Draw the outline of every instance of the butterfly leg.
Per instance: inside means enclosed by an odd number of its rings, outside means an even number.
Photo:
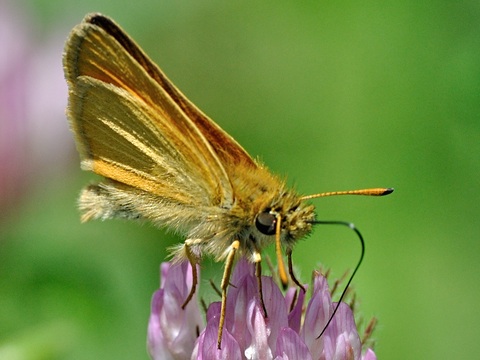
[[[258,287],[259,294],[260,300],[264,314],[265,318],[267,318],[268,317],[266,307],[264,302],[262,286],[261,271],[262,271],[261,266],[261,261],[259,261],[255,263],[255,274],[257,279]]]
[[[221,283],[221,292],[222,296],[221,307],[221,312],[219,324],[217,343],[217,348],[221,350],[221,343],[224,325],[225,324],[226,306],[227,294],[227,290],[229,283],[231,274],[233,269],[233,265],[236,253],[240,245],[240,241],[236,240],[230,245],[228,252],[225,263],[225,267]]]
[[[283,289],[285,290],[288,284],[288,280],[286,272],[282,255],[281,229],[282,223],[282,218],[281,214],[277,214],[276,217],[275,243],[275,248],[277,257],[278,271],[279,277],[282,284]]]
[[[292,255],[292,251],[289,247],[286,251],[288,262],[288,269],[290,277],[295,284],[305,292],[306,292],[306,290],[304,286],[298,281],[294,274],[293,269]]]
[[[261,262],[262,258],[259,250],[255,244],[254,242],[253,244],[254,248],[253,255],[253,260],[255,263],[255,275],[257,279],[259,295],[260,300],[264,314],[265,318],[267,318],[268,317],[265,304],[264,302],[262,286],[261,272],[262,274]]]
[[[192,285],[189,293],[186,299],[182,305],[182,309],[184,309],[193,297],[194,293],[195,295],[196,288],[198,281],[197,269],[198,259],[193,252],[191,248],[195,243],[195,240],[189,239],[188,238],[185,242],[184,247],[185,253],[189,262],[190,262],[192,269]]]

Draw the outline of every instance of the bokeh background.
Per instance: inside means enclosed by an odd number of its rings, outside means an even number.
[[[151,295],[159,285],[159,263],[165,259],[167,246],[183,240],[147,225],[116,221],[80,224],[75,202],[80,189],[96,177],[82,172],[64,114],[67,93],[61,62],[63,43],[71,28],[88,12],[99,11],[111,16],[142,46],[184,93],[239,141],[254,156],[258,156],[275,172],[283,175],[303,193],[381,186],[395,186],[395,194],[385,198],[341,197],[315,200],[319,219],[355,221],[367,241],[366,258],[354,282],[364,317],[378,316],[376,353],[380,359],[464,359],[479,356],[479,280],[480,96],[480,6],[478,1],[361,1],[332,2],[115,1],[108,0],[62,1],[47,0],[15,1],[0,0],[0,359],[147,359],[145,340]],[[311,271],[322,263],[339,276],[355,265],[360,249],[354,234],[343,228],[318,227],[310,238],[299,243],[294,258],[301,278],[308,282]],[[218,279],[220,268],[207,259],[203,267],[203,292],[208,278]]]

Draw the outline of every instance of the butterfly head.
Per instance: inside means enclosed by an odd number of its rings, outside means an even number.
[[[271,236],[278,235],[282,240],[283,244],[288,246],[294,244],[292,243],[310,233],[312,226],[312,222],[315,218],[314,211],[314,206],[303,202],[299,202],[287,208],[283,207],[282,208],[268,207],[258,213],[255,220],[255,226],[258,231],[264,235]]]

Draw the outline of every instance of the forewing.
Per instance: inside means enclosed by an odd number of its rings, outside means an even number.
[[[200,202],[206,205],[218,205],[232,203],[233,195],[230,180],[222,162],[198,121],[194,122],[184,103],[178,99],[172,85],[164,78],[165,82],[159,81],[160,71],[119,27],[110,20],[100,15],[90,15],[73,30],[67,43],[64,59],[65,72],[70,91],[68,116],[76,137],[76,142],[85,168],[106,177],[176,201],[195,203]]]
[[[165,75],[156,64],[154,64],[142,50],[110,19],[104,16],[97,14],[91,14],[84,19],[84,23],[94,24],[113,37],[150,77],[149,81],[145,85],[145,89],[149,89],[149,83],[150,79],[154,79],[157,83],[181,109],[187,116],[198,128],[210,144],[222,163],[226,171],[230,174],[235,173],[235,167],[241,164],[255,169],[257,165],[249,155],[235,140],[208,117],[182,94]],[[152,91],[147,91],[144,95],[147,100],[155,103],[156,99],[151,97]],[[116,63],[108,63],[101,66],[111,68],[115,74]],[[131,79],[125,79],[125,83],[132,85],[129,81]],[[137,80],[133,79],[133,86],[135,86]]]

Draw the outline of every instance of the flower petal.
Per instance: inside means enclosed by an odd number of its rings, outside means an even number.
[[[220,314],[216,314],[210,318],[205,329],[198,338],[191,359],[194,360],[212,360],[219,359],[230,360],[228,359],[237,360],[241,360],[242,356],[239,344],[226,328],[223,331],[220,351],[217,347],[217,339]]]
[[[244,349],[252,342],[251,335],[246,326],[250,303],[257,297],[258,289],[256,278],[242,266],[240,266],[235,269],[234,275],[235,281],[231,283],[234,285],[229,287],[227,295],[226,316],[225,326],[236,340],[242,349]]]
[[[303,307],[304,299],[306,294],[303,290],[294,288],[289,288],[285,298],[287,306],[290,309],[292,305],[291,305],[294,300],[295,294],[297,294],[296,302],[292,310],[288,315],[288,323],[289,327],[298,333],[300,333],[301,323],[303,311]],[[307,289],[306,285],[303,286]]]
[[[148,349],[150,354],[153,359],[186,359],[191,355],[198,332],[203,328],[203,323],[196,299],[195,295],[184,310],[181,307],[187,296],[189,291],[188,285],[192,283],[192,273],[190,264],[186,261],[185,263],[168,266],[163,264],[161,268],[163,288],[155,292],[152,301],[152,306],[148,329]]]
[[[324,343],[324,336],[317,338],[324,328],[333,310],[327,282],[325,278],[319,274],[316,274],[314,281],[313,295],[308,304],[304,319],[304,324],[301,332],[301,336],[309,349],[314,359],[319,359],[323,351]]]
[[[375,354],[372,349],[369,348],[365,353],[362,358],[362,360],[377,360],[377,358]]]
[[[270,332],[266,325],[264,315],[259,301],[253,300],[250,303],[247,316],[247,328],[251,335],[251,342],[244,352],[246,359],[273,359],[272,351],[268,343]]]
[[[305,344],[298,334],[293,330],[289,328],[283,328],[279,333],[277,340],[276,347],[276,360],[311,360],[312,358],[310,352]]]
[[[337,350],[345,348],[346,355],[352,353],[353,356],[352,359],[360,359],[362,350],[362,344],[359,337],[352,310],[348,305],[344,303],[340,303],[338,310],[333,319],[332,322],[334,322],[338,332],[341,332],[340,339],[340,343],[337,337]],[[333,306],[337,306],[336,304]]]
[[[277,284],[273,281],[272,277],[262,276],[263,296],[267,314],[265,321],[268,331],[268,344],[274,353],[275,352],[277,336],[280,330],[285,327],[288,327],[288,316],[286,303],[283,295]],[[264,315],[262,310],[261,314]],[[260,302],[258,302],[259,306]]]
[[[348,305],[342,302],[339,307],[333,319],[331,324],[325,333],[325,337],[331,339],[334,344],[334,357],[340,359],[361,359],[361,342],[357,331],[353,313]],[[338,306],[335,302],[334,307]]]

